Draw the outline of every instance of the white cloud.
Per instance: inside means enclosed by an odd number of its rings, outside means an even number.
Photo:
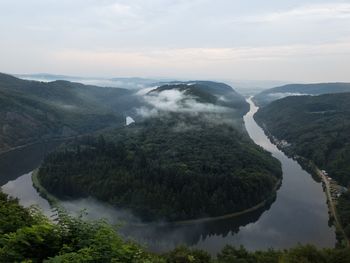
[[[324,19],[350,19],[350,4],[346,3],[335,3],[333,4],[326,4],[308,5],[299,7],[286,11],[276,12],[261,16],[258,20],[262,21],[271,22],[290,19],[292,20],[297,19],[304,19],[308,20],[319,19],[323,20]]]
[[[175,89],[165,90],[160,92],[156,92],[148,93],[143,96],[144,100],[151,106],[150,108],[144,107],[138,109],[137,112],[140,116],[146,117],[155,116],[162,113],[170,112],[189,113],[193,114],[204,113],[223,113],[231,111],[229,108],[216,105],[209,103],[202,103],[197,101],[196,98],[186,94],[186,92]]]
[[[273,11],[260,13],[240,15],[228,20],[223,19],[223,23],[227,23],[231,22],[244,24],[245,23],[273,23],[290,22],[294,23],[299,20],[304,21],[312,22],[315,20],[321,21],[323,20],[350,19],[350,3],[323,3],[319,4],[307,5],[309,4],[302,5],[292,8],[286,9],[282,9],[278,11]]]
[[[294,96],[303,96],[308,95],[310,94],[302,93],[284,92],[281,92],[277,93],[272,93],[268,94],[268,96],[273,98],[274,99],[280,99],[285,97]]]
[[[335,56],[350,56],[350,40],[345,39],[342,41],[323,44],[308,44],[282,45],[262,47],[215,48],[185,48],[163,49],[145,49],[136,51],[124,49],[119,51],[97,52],[91,52],[76,50],[65,50],[55,54],[55,60],[70,64],[76,62],[77,64],[88,65],[89,63],[102,66],[102,65],[128,68],[129,67],[149,69],[156,67],[180,68],[197,70],[211,64],[217,64],[223,62],[227,62],[236,63],[242,61],[263,61],[276,60],[297,59],[302,57],[306,57],[310,58],[314,57]],[[198,66],[198,68],[193,68],[193,66]]]

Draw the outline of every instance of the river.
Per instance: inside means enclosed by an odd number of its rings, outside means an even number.
[[[244,118],[246,128],[253,141],[268,151],[281,162],[283,171],[283,181],[272,203],[240,217],[210,222],[179,226],[173,226],[162,224],[142,226],[130,225],[123,223],[120,229],[121,234],[126,237],[131,238],[147,246],[153,251],[166,251],[180,244],[184,244],[205,250],[213,254],[217,253],[227,244],[238,246],[242,245],[251,250],[273,248],[286,248],[294,246],[299,243],[303,244],[310,243],[320,247],[334,247],[336,241],[334,228],[328,225],[328,209],[326,203],[326,197],[320,183],[315,181],[310,174],[303,170],[297,162],[283,154],[276,146],[271,143],[262,130],[253,119],[253,115],[258,109],[249,98],[250,110]],[[31,146],[0,156],[0,181],[4,192],[19,198],[24,207],[33,204],[38,204],[47,215],[51,214],[48,202],[40,197],[32,185],[30,172],[37,167],[44,155],[55,146],[39,146]],[[128,211],[121,211],[90,198],[66,202],[62,202],[63,206],[71,213],[76,213],[86,207],[90,218],[107,218],[111,223],[130,222],[139,222]]]

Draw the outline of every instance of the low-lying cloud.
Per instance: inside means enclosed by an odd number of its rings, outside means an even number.
[[[223,113],[228,112],[232,109],[226,107],[215,105],[211,103],[203,103],[198,101],[196,97],[186,94],[186,91],[182,91],[175,89],[158,92],[153,92],[145,94],[143,97],[145,101],[150,107],[142,107],[136,110],[138,114],[144,117],[150,117],[155,116],[162,112],[187,113],[197,114],[202,113]]]
[[[290,96],[301,96],[310,95],[305,93],[291,92],[277,92],[279,93],[274,93],[268,94],[268,96],[275,99],[279,99],[284,98]]]

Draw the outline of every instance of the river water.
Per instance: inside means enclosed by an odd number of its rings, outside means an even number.
[[[93,199],[83,199],[62,202],[63,206],[71,213],[76,213],[86,207],[89,218],[105,218],[112,223],[121,223],[120,233],[126,237],[133,239],[145,245],[155,251],[165,251],[173,248],[178,245],[183,244],[203,249],[213,254],[217,253],[227,244],[238,246],[243,245],[250,250],[274,248],[286,248],[294,246],[299,243],[303,244],[310,243],[320,247],[334,247],[336,241],[334,228],[328,226],[328,211],[326,203],[326,197],[320,183],[313,180],[312,176],[302,169],[298,163],[292,159],[287,157],[271,143],[262,130],[253,119],[253,115],[258,109],[250,99],[248,99],[251,108],[244,118],[247,131],[254,142],[268,151],[282,163],[283,177],[282,185],[277,192],[275,200],[254,212],[235,218],[203,223],[180,226],[171,226],[164,224],[142,226],[125,224],[125,222],[138,223],[137,219],[126,211],[121,211]],[[39,145],[17,150],[0,157],[0,181],[3,191],[19,199],[24,206],[28,206],[32,204],[38,204],[47,215],[51,214],[48,202],[40,197],[32,185],[30,172],[37,167],[46,153],[53,149],[55,145]]]

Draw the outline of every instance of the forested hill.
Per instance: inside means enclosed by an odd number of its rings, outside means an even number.
[[[187,95],[193,98],[202,103],[209,103],[235,109],[240,118],[249,111],[249,105],[246,101],[243,96],[236,92],[233,88],[226,84],[208,81],[191,81],[193,82],[173,83],[163,85],[149,92],[151,93],[164,91],[169,90],[178,90],[183,92]]]
[[[316,95],[336,93],[350,92],[350,83],[319,83],[317,84],[291,84],[273,88],[264,91],[258,94],[254,97],[254,101],[260,106],[264,106],[268,104],[273,101],[289,96],[312,95]]]
[[[256,113],[255,118],[259,124],[266,128],[270,133],[280,140],[285,140],[292,145],[285,149],[314,161],[320,167],[328,171],[330,175],[346,186],[350,184],[350,93],[343,93],[341,94],[328,94],[317,96],[297,96],[289,97],[275,101],[262,108]]]
[[[241,114],[235,116],[236,110],[210,101],[217,97],[213,93],[201,90],[176,85],[162,87],[145,95],[144,99],[149,107],[138,110],[143,116],[143,120],[126,127],[105,133],[98,137],[83,138],[68,144],[60,150],[48,156],[40,168],[39,179],[42,185],[52,193],[62,198],[75,198],[83,196],[93,196],[117,207],[129,209],[145,221],[162,220],[171,221],[225,215],[250,208],[274,196],[281,174],[280,163],[268,153],[253,143],[241,125],[242,119]]]
[[[259,124],[280,141],[285,139],[284,146],[284,151],[293,155],[298,155],[313,161],[318,167],[327,171],[330,177],[337,180],[341,184],[345,186],[350,187],[350,93],[342,93],[340,94],[328,94],[316,96],[297,96],[289,97],[275,101],[262,108],[256,113],[255,118]],[[350,193],[349,191],[337,199],[337,206],[338,216],[345,232],[348,237],[350,236]]]
[[[65,81],[56,81],[47,83],[34,81],[22,80],[6,74],[0,74],[0,121],[1,125],[0,134],[0,152],[11,148],[44,139],[49,139],[55,137],[64,137],[97,130],[109,126],[123,123],[125,118],[124,114],[134,106],[139,104],[136,97],[132,95],[130,91],[125,89],[111,88],[104,88]]]

